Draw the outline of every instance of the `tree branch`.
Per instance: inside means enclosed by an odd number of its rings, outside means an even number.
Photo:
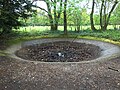
[[[53,2],[53,0],[50,1]]]
[[[45,1],[43,0],[34,0],[30,3],[29,1],[25,1],[26,4],[31,6],[32,7],[38,8],[46,12],[47,13],[49,12],[43,8],[40,7],[36,5],[34,5],[32,4],[36,1]]]
[[[111,14],[115,8],[119,1],[117,0],[115,0],[114,4],[111,9],[108,15],[106,24],[108,25]]]
[[[35,5],[32,5],[32,7],[38,8],[46,12],[47,13],[49,12],[43,8],[40,7]]]

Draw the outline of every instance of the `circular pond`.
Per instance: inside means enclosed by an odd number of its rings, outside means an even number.
[[[18,44],[13,45],[6,50],[5,51],[10,57],[18,59],[23,61],[39,63],[52,62],[56,63],[61,62],[74,63],[84,63],[95,62],[109,60],[117,57],[120,56],[120,50],[119,46],[113,44],[100,41],[91,40],[83,39],[75,39],[75,40],[71,38],[54,38],[50,39],[44,39],[32,40],[18,43]]]
[[[19,50],[16,51],[16,55],[21,58],[33,61],[37,61],[50,62],[75,62],[86,61],[94,59],[99,57],[101,52],[101,49],[97,46],[90,44],[80,43],[76,42],[64,41],[55,41],[57,42],[53,42],[38,44],[32,45],[24,47]]]

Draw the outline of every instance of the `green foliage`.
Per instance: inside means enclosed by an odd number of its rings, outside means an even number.
[[[38,37],[50,37],[48,36],[53,37],[61,37],[63,36],[60,36],[64,34],[62,30],[54,31],[50,31],[49,29],[45,30],[45,28],[41,27],[41,29],[38,27],[35,28],[37,29],[34,28],[30,30],[27,30],[31,28],[28,28],[24,31],[23,29],[19,30],[16,31],[15,29],[14,33],[11,33],[10,36],[13,36],[15,38],[16,36],[16,38],[31,37],[35,38]],[[104,38],[116,41],[120,41],[120,33],[119,35],[120,31],[118,30],[113,30],[101,31],[97,30],[99,31],[92,31],[88,29],[89,30],[83,30],[78,33],[79,32],[69,31],[68,33],[68,37],[70,35],[71,36],[72,34],[73,37],[76,36],[76,35],[81,37],[82,36],[89,36],[101,38]]]
[[[68,17],[67,15],[68,19],[67,17],[68,21],[68,24],[72,26],[75,26],[75,31],[78,31],[79,32],[81,28],[82,27],[80,26],[85,24],[85,21],[89,21],[85,19],[90,19],[88,17],[86,18],[87,15],[86,10],[85,8],[80,7],[81,2],[78,0],[70,0],[68,6],[68,11],[67,9]],[[83,0],[81,0],[81,1],[82,1]],[[89,22],[87,22],[87,23],[88,23]]]
[[[119,35],[120,31],[119,30],[115,30],[99,31],[100,30],[96,31],[92,31],[89,29],[83,30],[78,33],[79,32],[70,31],[69,30],[67,35],[64,35],[64,32],[62,30],[54,31],[50,31],[48,28],[50,27],[42,27],[44,26],[38,27],[39,26],[35,27],[34,27],[30,29],[30,27],[25,27],[26,29],[25,31],[24,28],[20,28],[20,30],[12,30],[14,31],[6,35],[8,36],[5,36],[10,38],[8,38],[0,37],[0,40],[3,40],[7,46],[11,45],[12,44],[17,43],[21,41],[31,40],[32,39],[47,38],[73,38],[77,36],[77,38],[83,38],[92,39],[105,41],[114,43],[113,42],[115,41],[115,44],[119,44],[118,43],[120,44],[120,33]]]
[[[37,10],[37,13],[33,14],[32,15],[32,16],[27,19],[25,20],[27,21],[21,20],[19,20],[25,22],[25,24],[23,25],[28,26],[45,26],[49,25],[49,21],[48,18],[43,11],[39,10]]]
[[[120,2],[112,15],[110,19],[110,25],[111,23],[114,27],[114,29],[120,29],[120,28],[116,26],[119,25],[120,25]]]
[[[104,38],[116,41],[120,41],[120,33],[119,35],[120,31],[114,30],[100,31],[95,32],[88,30],[86,31],[84,31],[80,33],[80,36],[91,36],[100,38]]]
[[[4,0],[0,1],[0,27],[2,34],[4,33],[8,33],[12,31],[12,28],[16,28],[21,25],[21,23],[18,19],[20,18],[18,17],[26,18],[32,14],[31,12],[33,11],[30,6],[30,1],[28,0],[18,0],[20,1],[16,0]]]

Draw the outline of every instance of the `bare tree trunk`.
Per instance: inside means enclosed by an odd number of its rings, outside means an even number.
[[[91,28],[93,31],[97,30],[94,25],[94,21],[93,17],[95,4],[95,0],[93,0],[92,5],[92,10],[90,16]]]
[[[77,32],[80,32],[80,25],[78,25],[77,28]]]
[[[100,13],[100,22],[101,30],[105,30],[103,31],[107,30],[107,26],[108,26],[111,14],[115,8],[118,2],[118,0],[115,0],[113,5],[109,13],[108,12],[108,16],[107,17],[106,10],[106,5],[107,1],[103,0],[102,1]],[[102,13],[103,12],[105,13]]]
[[[117,0],[115,0],[114,3],[114,4],[111,9],[106,20],[106,25],[104,25],[104,28],[107,29],[107,25],[108,26],[111,15],[112,11],[113,12],[119,1]]]
[[[51,29],[49,30],[54,30],[53,19],[51,11],[50,5],[48,1],[46,1],[46,3],[48,11],[48,15],[50,23],[50,25]]]
[[[65,0],[64,5],[64,34],[67,35],[67,16],[66,13],[67,15],[66,11],[67,5],[67,0]]]
[[[56,22],[58,22],[57,17],[57,12],[56,8],[57,2],[58,1],[54,0],[53,4],[54,6],[54,18],[53,25],[53,29],[51,30],[56,31],[57,31],[58,27],[58,23]]]
[[[53,24],[52,22],[51,27],[51,31],[57,31],[58,29],[58,24]]]
[[[103,12],[102,14],[104,4],[104,0],[102,0],[102,2],[100,12],[100,25],[102,31],[103,29]]]
[[[106,25],[106,20],[107,16],[106,11],[106,5],[107,1],[105,1],[104,4],[104,25],[103,30],[106,31],[107,30]]]
[[[49,17],[50,27],[52,28],[49,30],[55,31],[58,30],[58,22],[59,22],[60,16],[62,11],[63,0],[60,0],[60,1],[57,0],[43,0],[46,4],[47,5],[47,10],[45,10],[45,9],[38,6],[32,5],[34,7],[38,8],[44,11],[48,14],[48,17]],[[60,7],[59,7],[60,8],[59,11],[57,11],[57,2],[59,2],[60,3]],[[53,9],[54,12],[53,13],[55,13],[52,15],[52,9]],[[51,5],[54,5],[54,6]],[[37,1],[37,0],[36,0]],[[53,8],[52,8],[53,7]]]

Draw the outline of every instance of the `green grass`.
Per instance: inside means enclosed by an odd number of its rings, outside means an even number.
[[[60,35],[63,34],[63,27],[61,26],[59,26],[59,31],[55,32],[52,31],[52,33],[49,29],[51,28],[48,26],[36,26],[32,27],[34,26],[31,26],[27,27],[22,27],[18,30],[15,30],[15,34],[11,36],[17,35],[17,37],[26,37],[24,36],[31,37],[41,36],[45,37],[47,36],[51,36],[55,37]],[[112,30],[102,31],[94,32],[88,29],[87,30],[83,30],[86,28],[89,28],[89,26],[83,27],[84,29],[82,30],[78,33],[74,32],[73,29],[75,27],[72,27],[72,31],[70,27],[68,27],[69,33],[69,34],[73,35],[84,36],[90,36],[109,39],[116,41],[120,41],[120,31],[118,30],[114,30],[110,29]],[[109,26],[109,28],[112,28],[112,26]]]
[[[113,43],[118,44],[120,44],[119,41],[120,43],[120,31],[118,30],[114,30],[100,31],[94,32],[88,29],[86,30],[82,30],[78,33],[73,31],[74,30],[69,30],[72,28],[68,27],[69,33],[68,31],[68,35],[64,35],[62,28],[64,27],[60,26],[59,25],[59,29],[62,29],[57,31],[52,31],[48,30],[51,28],[47,26],[33,26],[35,27],[30,26],[28,27],[22,27],[18,30],[13,30],[15,31],[8,36],[6,37],[11,37],[9,41],[8,39],[9,43],[9,45],[20,42],[20,41],[24,41],[29,40],[43,38],[55,38],[53,37],[59,38],[57,37],[64,38],[73,38],[77,36],[79,38],[84,38],[89,39],[100,40]],[[85,27],[83,28],[88,28],[89,26]]]
[[[43,31],[50,30],[50,26],[28,26],[26,27],[21,27],[17,30],[19,31],[26,32],[28,32],[41,31]]]
[[[30,32],[39,31],[37,32],[42,31],[50,30],[50,26],[29,26],[25,27],[20,27],[19,31],[29,32],[32,31]],[[87,26],[82,26],[82,30],[90,30],[91,26],[89,25],[85,25]],[[67,26],[68,30],[74,31],[75,29],[75,27],[73,26],[68,26],[68,28]],[[64,29],[64,27],[62,26],[58,26],[58,30],[63,31]],[[109,29],[114,29],[113,25],[109,25],[108,28]],[[99,25],[95,25],[95,26],[98,30],[100,27]]]

